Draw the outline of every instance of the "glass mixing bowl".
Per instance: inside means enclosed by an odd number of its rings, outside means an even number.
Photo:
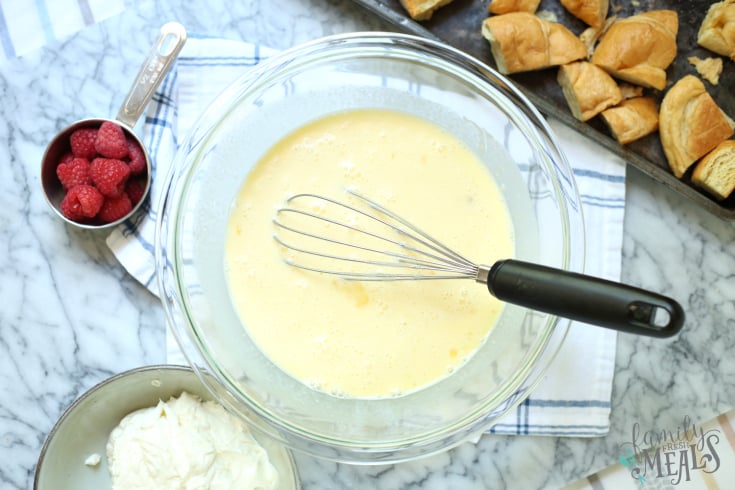
[[[375,464],[412,459],[446,449],[484,432],[529,395],[553,360],[567,333],[569,321],[507,304],[479,351],[449,376],[421,390],[395,398],[377,399],[338,398],[309,388],[279,369],[255,346],[231,305],[224,268],[224,241],[230,207],[245,178],[262,155],[286,134],[323,115],[352,109],[383,108],[406,112],[433,122],[459,138],[480,157],[504,194],[515,232],[515,258],[579,272],[583,270],[584,236],[580,202],[571,169],[544,119],[511,83],[479,61],[445,45],[413,36],[388,33],[359,33],[323,38],[283,52],[248,71],[219,96],[197,122],[179,149],[158,210],[156,255],[160,292],[169,325],[194,370],[212,375],[201,378],[220,402],[247,422],[294,449],[340,462]]]

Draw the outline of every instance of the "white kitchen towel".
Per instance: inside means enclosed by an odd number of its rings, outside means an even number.
[[[15,58],[52,42],[63,39],[79,31],[83,28],[110,17],[124,10],[124,0],[0,0],[0,61]]]
[[[153,250],[156,207],[164,184],[163,180],[173,159],[178,143],[215,96],[228,84],[273,51],[257,45],[240,42],[190,36],[175,66],[159,88],[147,112],[142,136],[152,157],[154,177],[147,213],[141,220],[121,225],[107,238],[107,243],[124,268],[157,295]],[[534,394],[492,429],[494,433],[548,435],[588,436],[603,435],[608,431],[611,393],[617,337],[615,332],[586,325],[574,324],[567,339],[551,369]],[[586,263],[588,274],[619,281],[625,200],[625,165],[623,161],[556,121],[550,123],[560,138],[563,149],[573,166],[582,199],[588,236]],[[185,362],[175,341],[169,333],[167,341],[168,362]]]

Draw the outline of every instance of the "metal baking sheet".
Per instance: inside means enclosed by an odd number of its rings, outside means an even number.
[[[571,114],[556,79],[557,69],[550,69],[508,76],[543,113],[557,117],[565,123],[598,142],[663,184],[695,202],[714,214],[726,219],[735,219],[735,194],[721,203],[690,184],[687,174],[681,181],[670,172],[657,132],[625,146],[618,144],[598,117],[585,123],[576,120]],[[496,68],[489,45],[481,34],[481,23],[488,17],[487,0],[458,0],[436,11],[431,19],[420,23],[412,20],[397,0],[353,0],[395,25],[402,31],[439,40],[463,51]],[[698,75],[695,69],[688,61],[689,55],[703,58],[719,56],[698,46],[696,40],[700,24],[712,2],[687,0],[649,0],[610,1],[610,15],[625,17],[653,9],[674,9],[679,13],[678,55],[667,71],[668,87],[687,73]],[[724,58],[724,66],[718,86],[705,81],[706,88],[726,114],[735,118],[735,62]],[[581,33],[587,26],[569,14],[557,0],[542,0],[538,10],[553,13],[557,21],[565,25],[576,34]],[[665,91],[646,90],[646,94],[654,96],[660,102]]]

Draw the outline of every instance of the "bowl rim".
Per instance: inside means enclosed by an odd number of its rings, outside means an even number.
[[[554,134],[547,122],[531,102],[506,78],[477,59],[443,43],[409,34],[386,32],[354,32],[323,37],[298,45],[274,55],[246,72],[222,92],[194,124],[176,155],[159,202],[155,244],[158,286],[168,323],[180,348],[193,368],[198,370],[197,361],[207,358],[189,324],[186,332],[178,331],[172,308],[180,307],[182,299],[177,273],[173,270],[173,279],[167,277],[167,262],[164,244],[166,208],[177,180],[186,180],[176,174],[183,166],[182,149],[188,148],[194,139],[197,145],[205,140],[210,129],[220,122],[226,115],[218,111],[218,102],[231,100],[242,89],[243,79],[254,85],[273,70],[296,62],[300,55],[355,42],[391,45],[414,50],[418,45],[424,50],[431,50],[434,56],[447,56],[461,69],[491,85],[498,83],[515,98],[517,112],[533,126],[534,141],[542,141],[547,145],[542,147],[550,162],[568,182],[560,183],[558,177],[553,179],[557,195],[569,198],[576,209],[570,210],[566,199],[558,199],[564,209],[559,212],[565,236],[562,261],[564,268],[581,272],[584,267],[584,225],[580,200],[571,168],[559,145],[549,136]],[[241,396],[238,400],[267,423],[265,427],[243,414],[246,419],[278,438],[286,445],[317,457],[326,457],[320,451],[304,450],[302,442],[329,444],[331,448],[344,449],[349,455],[336,457],[331,454],[326,458],[349,463],[380,464],[415,459],[415,455],[395,454],[395,446],[387,447],[377,444],[357,449],[348,443],[342,445],[332,439],[316,438],[271,416],[260,407]],[[506,414],[523,401],[538,384],[556,356],[569,330],[570,320],[553,317],[544,328],[546,333],[530,363],[512,377],[521,379],[514,385],[515,389],[533,376],[533,381],[524,387],[524,394],[518,397],[502,411]],[[420,456],[433,454],[457,445],[489,428],[493,424],[485,420],[488,414],[486,410],[481,413],[469,413],[452,424],[452,442],[446,443],[446,432],[439,438],[433,436],[410,446],[419,449]],[[229,393],[234,386],[206,385],[215,392],[222,389]],[[167,298],[165,292],[171,289],[168,280],[174,281],[175,299]],[[207,369],[220,374],[217,365],[204,360]],[[228,398],[224,401],[236,412],[243,412]],[[215,376],[216,383],[223,384],[222,376]],[[496,421],[501,415],[495,415],[492,420]],[[576,235],[568,231],[574,227]],[[190,316],[184,313],[187,323]],[[179,215],[174,209],[171,214]],[[571,249],[582,248],[581,252]],[[169,252],[176,256],[178,251]]]
[[[58,433],[67,421],[85,401],[101,390],[111,385],[116,384],[119,380],[144,373],[160,371],[179,372],[192,374],[208,389],[202,378],[203,374],[190,366],[174,364],[153,364],[133,368],[117,373],[95,384],[75,399],[61,414],[46,436],[35,465],[33,485],[33,490],[38,490],[41,476],[47,454],[49,453],[51,444]],[[291,476],[297,490],[301,488],[298,469],[292,451],[287,447],[281,446],[287,458]],[[212,400],[222,405],[213,394]],[[249,430],[254,428],[248,425]],[[228,411],[232,412],[225,406]]]

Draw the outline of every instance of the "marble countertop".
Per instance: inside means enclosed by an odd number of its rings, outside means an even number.
[[[86,389],[117,372],[143,365],[165,362],[165,320],[158,300],[127,274],[105,246],[104,234],[74,230],[64,225],[49,209],[40,190],[39,165],[46,144],[58,129],[79,118],[114,115],[160,25],[170,19],[183,23],[190,32],[260,43],[280,49],[323,35],[358,30],[391,29],[349,0],[254,0],[195,2],[182,0],[128,1],[123,13],[87,28],[72,37],[1,65],[0,188],[0,389],[0,487],[7,489],[31,488],[37,457],[47,433],[65,408]],[[296,456],[304,488],[419,488],[423,489],[474,488],[555,489],[617,461],[635,423],[645,428],[676,428],[687,415],[692,421],[705,421],[735,406],[735,287],[735,227],[692,204],[633,168],[628,169],[622,281],[657,290],[681,300],[688,317],[686,328],[676,339],[662,340],[619,335],[610,432],[603,438],[488,437],[422,460],[390,466],[355,467]]]

